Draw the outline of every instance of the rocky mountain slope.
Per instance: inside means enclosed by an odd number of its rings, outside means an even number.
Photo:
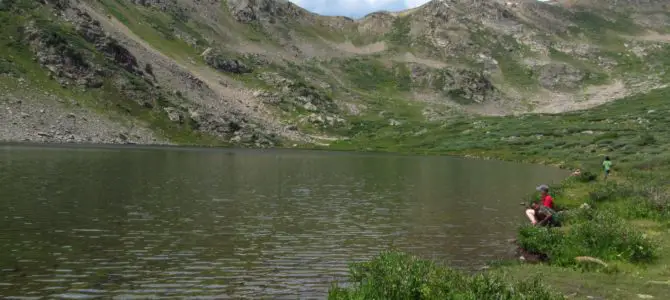
[[[269,0],[0,0],[0,123],[0,140],[14,141],[122,143],[174,143],[268,147],[282,145],[323,144],[352,135],[358,126],[388,127],[407,122],[441,122],[455,115],[472,114],[497,115],[528,113],[554,113],[587,108],[667,85],[670,62],[670,5],[660,0],[561,0],[553,1],[435,0],[418,8],[398,13],[376,12],[358,20],[315,15],[287,1]]]

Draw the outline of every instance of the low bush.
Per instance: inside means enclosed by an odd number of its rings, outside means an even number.
[[[576,176],[576,180],[580,182],[591,182],[596,180],[597,179],[597,175],[595,173],[588,171],[584,171],[578,176]]]
[[[626,184],[622,184],[615,182],[611,181],[605,183],[599,184],[594,186],[591,192],[589,192],[589,198],[590,204],[594,204],[621,199],[632,196],[634,192],[632,186]]]
[[[329,299],[337,300],[352,299],[468,299],[535,299],[539,300],[548,299],[563,299],[562,295],[549,289],[538,281],[512,282],[507,281],[500,277],[489,274],[468,275],[460,272],[405,253],[393,251],[387,251],[367,262],[353,264],[350,269],[350,278],[351,286],[347,288],[340,287],[336,285],[329,291]]]
[[[575,258],[579,256],[589,256],[608,261],[621,261],[633,263],[643,263],[650,262],[655,257],[655,245],[640,232],[630,226],[617,215],[609,211],[592,210],[588,209],[575,214],[570,218],[568,227],[563,229],[557,229],[529,226],[525,226],[520,229],[518,239],[519,246],[527,251],[535,253],[542,253],[548,255],[552,265],[571,266],[576,264]]]

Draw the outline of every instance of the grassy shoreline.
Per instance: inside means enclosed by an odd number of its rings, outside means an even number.
[[[563,227],[542,229],[520,226],[517,241],[527,250],[548,254],[549,263],[533,264],[517,260],[505,261],[474,277],[463,274],[456,276],[444,275],[436,280],[434,273],[451,273],[449,268],[394,252],[384,253],[366,264],[352,265],[351,284],[348,288],[333,287],[329,299],[367,299],[372,298],[395,299],[495,298],[502,299],[553,299],[557,295],[574,299],[663,299],[670,294],[670,252],[670,155],[666,154],[670,147],[670,129],[664,128],[670,118],[665,112],[670,111],[670,89],[661,89],[648,94],[631,97],[590,110],[562,114],[515,117],[480,118],[447,121],[441,124],[423,124],[409,121],[399,128],[372,126],[362,119],[355,130],[348,134],[352,139],[332,146],[339,150],[395,152],[421,154],[442,154],[550,165],[562,168],[578,168],[597,175],[596,178],[567,178],[561,184],[551,187],[557,206],[568,210],[562,217]],[[611,156],[614,162],[613,175],[603,181],[600,163],[605,155]],[[603,260],[604,265],[574,259],[582,255]],[[539,281],[532,289],[519,288],[519,284]],[[427,128],[430,135],[416,135]],[[591,208],[579,209],[585,202]],[[394,268],[406,270],[399,274]]]
[[[364,264],[352,265],[351,278],[352,284],[348,289],[334,286],[330,293],[330,299],[367,299],[378,297],[385,299],[439,299],[464,297],[468,299],[479,299],[495,297],[502,299],[561,299],[565,297],[577,299],[661,299],[670,294],[670,232],[670,222],[667,204],[670,197],[662,196],[665,207],[639,207],[649,201],[642,199],[647,188],[655,182],[642,183],[640,174],[621,176],[626,169],[620,170],[605,182],[601,180],[584,182],[574,178],[568,178],[559,185],[552,187],[558,205],[576,214],[564,219],[564,226],[550,229],[540,229],[520,226],[518,239],[532,246],[551,238],[556,247],[543,251],[551,257],[548,263],[533,264],[514,259],[504,260],[480,274],[475,275],[459,274],[456,279],[451,275],[443,275],[438,279],[433,278],[437,272],[454,272],[447,266],[431,263],[401,252],[386,252]],[[589,256],[604,260],[605,265],[575,261],[577,256]],[[642,245],[650,249],[632,249],[639,251],[627,257],[620,253]],[[551,232],[565,233],[576,231],[561,240],[556,238]],[[418,269],[417,265],[427,264],[432,266],[424,271],[408,271]],[[626,235],[635,236],[634,241],[628,242],[619,238]],[[585,202],[592,208],[586,210],[578,209]],[[520,284],[533,284],[531,289],[520,288]],[[523,232],[530,230],[532,234],[523,238]],[[633,192],[629,188],[647,185]],[[396,269],[404,270],[402,274],[397,274]],[[510,290],[518,291],[510,294]]]

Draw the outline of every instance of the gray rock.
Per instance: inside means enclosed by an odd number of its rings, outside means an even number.
[[[292,124],[287,126],[286,125],[286,130],[295,131],[299,130],[298,129],[297,125]]]
[[[181,115],[177,109],[173,107],[165,107],[164,110],[167,114],[170,121],[174,122],[178,122],[182,121],[182,119]]]
[[[309,111],[316,112],[314,111],[318,111],[318,107],[317,107],[313,104],[309,102],[303,105],[303,108]]]
[[[206,51],[204,54],[204,59],[207,64],[212,67],[222,72],[232,73],[239,74],[248,73],[252,72],[252,69],[240,60],[227,57],[224,54],[217,50],[210,51]]]
[[[449,67],[437,70],[420,64],[411,64],[410,75],[413,86],[424,86],[443,93],[451,99],[462,104],[472,104],[481,103],[489,101],[496,101],[501,98],[501,94],[495,87],[492,82],[484,73],[466,69]]]
[[[558,89],[565,88],[570,89],[578,87],[585,76],[584,72],[568,64],[560,63],[551,63],[538,67],[538,78],[540,85],[548,89]]]
[[[244,23],[275,23],[281,20],[287,20],[294,19],[299,16],[304,15],[304,11],[294,4],[284,0],[277,1],[275,0],[229,0],[226,1],[233,16],[238,21]]]

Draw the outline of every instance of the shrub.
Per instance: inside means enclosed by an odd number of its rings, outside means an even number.
[[[350,269],[350,279],[353,285],[348,288],[334,286],[329,292],[329,299],[337,300],[342,299],[459,299],[563,299],[563,296],[550,290],[538,281],[508,283],[501,277],[488,274],[482,274],[471,276],[401,252],[387,251],[368,262],[353,264]]]
[[[576,264],[575,257],[582,256],[591,256],[607,261],[617,260],[634,263],[650,262],[654,258],[655,246],[640,232],[630,226],[616,215],[606,211],[586,210],[573,216],[572,225],[566,230],[562,230],[530,226],[525,226],[520,229],[518,238],[519,246],[530,252],[548,254],[551,264],[562,266],[570,266]]]
[[[578,176],[576,176],[576,180],[580,182],[591,182],[596,180],[597,179],[597,175],[589,171],[584,171]]]
[[[600,202],[610,201],[627,197],[631,196],[633,193],[632,187],[628,185],[616,183],[616,182],[611,181],[595,186],[594,188],[589,194],[589,200],[594,204]]]
[[[642,135],[636,142],[636,145],[641,146],[647,146],[651,145],[656,144],[657,140],[656,139],[653,135],[647,133],[647,134]]]
[[[1,58],[0,59],[0,75],[6,74],[9,75],[14,75],[18,72],[16,72],[16,68],[12,63]]]

